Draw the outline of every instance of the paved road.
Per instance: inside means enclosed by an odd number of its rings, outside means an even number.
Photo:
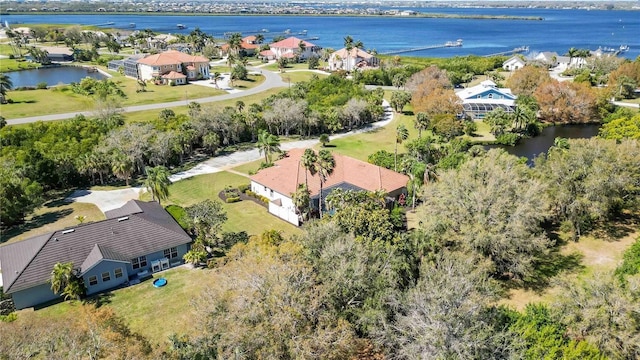
[[[274,88],[288,86],[277,73],[257,68],[248,68],[249,71],[261,72],[265,77],[265,81],[259,85],[253,88],[244,91],[203,98],[170,102],[124,107],[123,112],[132,112],[162,109],[186,105],[190,102],[204,103],[208,103],[238,98],[259,93]],[[45,115],[24,118],[8,119],[6,124],[12,125],[36,122],[37,121],[52,121],[72,118],[80,114],[87,116],[91,116],[96,111],[81,111],[69,113]]]

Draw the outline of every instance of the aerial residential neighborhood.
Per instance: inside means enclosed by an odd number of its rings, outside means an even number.
[[[0,360],[9,359],[632,359],[639,358],[640,264],[640,56],[636,40],[640,25],[633,3],[585,6],[528,3],[505,6],[422,3],[236,3],[22,2],[0,3]]]

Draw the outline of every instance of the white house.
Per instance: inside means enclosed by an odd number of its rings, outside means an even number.
[[[516,96],[512,94],[510,89],[506,88],[498,88],[494,81],[486,80],[480,84],[469,88],[459,90],[455,94],[462,100],[465,114],[473,119],[482,119],[486,113],[498,108],[502,108],[507,112],[513,112],[516,106],[515,104]]]
[[[301,163],[301,159],[304,149],[293,149],[288,151],[288,156],[275,162],[274,166],[260,170],[257,174],[251,176],[251,190],[257,194],[267,197],[270,201],[269,208],[270,213],[295,225],[300,225],[301,219],[297,212],[291,196],[296,192],[299,184],[303,184],[307,181],[313,208],[319,209],[320,182],[319,176],[308,173]],[[342,155],[334,153],[335,165],[334,170],[323,185],[322,195],[323,199],[335,189],[340,188],[345,189],[374,191],[384,189],[388,197],[396,199],[405,192],[405,188],[409,178],[403,174]]]
[[[503,69],[507,71],[514,71],[520,69],[526,65],[526,63],[520,56],[514,55],[503,63]]]
[[[157,54],[148,56],[137,61],[139,71],[139,75],[142,80],[148,80],[168,74],[172,71],[185,74],[188,80],[195,80],[200,78],[209,79],[209,59],[204,57],[191,55],[174,50],[170,50]]]
[[[315,56],[319,57],[320,53],[321,47],[307,41],[305,41],[296,37],[289,37],[289,38],[270,44],[270,49],[276,59],[280,59],[281,57],[292,58],[298,55],[302,61],[310,57]],[[300,44],[304,43],[304,51],[301,52]]]
[[[358,48],[353,48],[349,51],[345,48],[340,49],[340,50],[333,52],[330,56],[328,63],[330,71],[344,70],[349,72],[353,70],[380,66],[379,65],[380,61],[377,57]]]

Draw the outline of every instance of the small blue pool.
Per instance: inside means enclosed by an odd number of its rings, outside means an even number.
[[[159,288],[164,286],[167,284],[167,280],[164,278],[159,278],[153,281],[153,286],[157,288]]]

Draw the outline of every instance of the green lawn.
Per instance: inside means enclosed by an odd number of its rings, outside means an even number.
[[[291,72],[279,73],[283,81],[287,82],[296,83],[305,81],[309,81],[314,75],[320,78],[324,78],[328,76],[327,75],[314,72],[310,71],[297,71],[295,72]]]
[[[168,281],[166,286],[159,288],[153,288],[151,280],[125,288],[112,291],[93,299],[103,306],[111,306],[117,314],[125,319],[133,331],[138,332],[146,337],[154,344],[159,344],[165,348],[169,336],[174,333],[196,335],[196,329],[193,325],[195,315],[190,300],[204,291],[210,283],[212,270],[204,269],[189,269],[185,267],[178,267],[154,275],[154,277],[165,277]],[[71,311],[76,311],[80,303],[76,302],[63,302],[37,310],[23,310],[18,313],[18,320],[27,322],[33,317],[55,318]]]
[[[25,223],[19,227],[13,228],[0,234],[0,243],[9,242],[13,242],[26,239],[35,236],[48,233],[79,224],[75,217],[81,215],[86,217],[85,222],[93,222],[105,219],[104,215],[94,204],[80,203],[66,203],[61,200],[47,202],[45,205],[35,210],[33,214],[27,218]]]
[[[291,63],[286,66],[284,70],[285,72],[289,70],[306,70],[310,69],[308,63]],[[276,72],[280,72],[280,69],[277,62],[274,62],[267,65],[262,68]],[[320,68],[324,65],[321,61],[318,67]]]
[[[221,201],[218,195],[226,186],[236,187],[242,184],[249,184],[250,180],[246,177],[228,172],[221,172],[213,174],[200,175],[173,183],[169,188],[170,196],[162,205],[175,204],[184,208],[206,199]],[[223,207],[227,212],[228,220],[223,226],[223,230],[232,232],[245,231],[250,235],[258,235],[267,230],[275,229],[282,231],[284,236],[300,233],[300,229],[268,213],[268,209],[251,201],[243,201],[229,204],[223,202]],[[141,199],[149,200],[150,195],[144,194]]]

